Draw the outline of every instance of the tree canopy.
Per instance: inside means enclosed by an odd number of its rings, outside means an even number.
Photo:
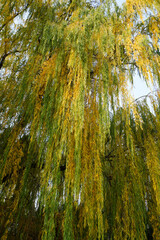
[[[92,1],[82,0],[0,0],[0,86],[1,90],[0,99],[0,136],[0,162],[1,166],[0,177],[0,236],[2,240],[8,239],[43,240],[61,239],[68,240],[94,240],[98,239],[131,240],[160,239],[160,91],[158,91],[160,83],[160,4],[158,0],[126,0],[122,7],[118,6],[115,0]],[[134,75],[138,72],[147,85],[157,85],[157,91],[142,98],[135,100],[128,88],[134,85]]]

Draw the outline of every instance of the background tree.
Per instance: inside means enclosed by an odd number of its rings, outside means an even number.
[[[115,1],[47,1],[39,0],[17,1],[2,0],[0,4],[1,9],[0,28],[1,51],[0,49],[1,87],[1,150],[0,154],[1,168],[1,228],[0,235],[2,239],[117,239],[160,239],[160,154],[159,150],[160,124],[160,110],[159,91],[154,96],[150,95],[151,107],[147,105],[146,97],[141,101],[134,101],[128,89],[129,84],[134,84],[134,74],[137,70],[147,83],[156,83],[159,87],[160,73],[159,37],[160,31],[160,6],[158,1],[143,0],[127,1],[123,7],[119,8]]]

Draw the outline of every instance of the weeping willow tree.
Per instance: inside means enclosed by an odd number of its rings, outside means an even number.
[[[98,1],[72,0],[68,1],[36,0],[1,0],[0,7],[0,37],[1,45],[0,52],[1,122],[0,159],[1,169],[0,176],[1,180],[0,191],[0,235],[1,239],[36,239],[51,240],[98,239],[131,240],[160,239],[160,92],[158,91],[139,99],[134,100],[129,90],[130,86],[134,84],[134,75],[137,71],[147,85],[156,84],[158,89],[160,82],[160,58],[159,47],[160,25],[160,4],[158,0],[129,0],[120,8],[114,0]]]

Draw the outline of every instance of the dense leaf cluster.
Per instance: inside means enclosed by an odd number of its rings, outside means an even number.
[[[0,239],[50,240],[55,239],[73,240],[94,239],[133,240],[160,239],[160,98],[160,94],[158,90],[160,82],[160,60],[159,47],[160,25],[160,5],[158,0],[129,0],[120,8],[115,1],[57,0],[1,0],[0,7],[0,87],[1,91],[0,100],[0,127],[0,162],[1,166],[0,177]],[[129,84],[134,85],[134,75],[137,71],[147,84],[157,84],[157,91],[135,101],[129,91]]]

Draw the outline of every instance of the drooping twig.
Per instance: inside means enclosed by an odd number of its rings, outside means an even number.
[[[160,91],[160,89],[155,89],[157,90],[152,91],[145,95],[139,97],[135,99],[132,103],[137,101],[142,98],[147,98],[147,97],[155,92],[156,92]]]

